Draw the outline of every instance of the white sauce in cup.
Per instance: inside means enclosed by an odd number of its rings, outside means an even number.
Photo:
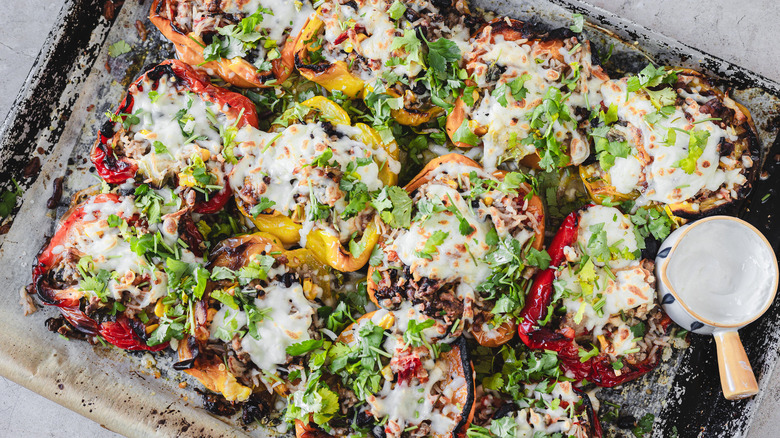
[[[683,236],[672,253],[667,268],[668,279],[679,298],[692,311],[701,317],[717,324],[734,325],[747,322],[762,311],[773,294],[777,273],[771,248],[765,243],[761,236],[742,223],[723,219],[713,219],[694,226]]]

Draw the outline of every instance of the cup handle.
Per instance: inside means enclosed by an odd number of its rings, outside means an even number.
[[[758,391],[758,385],[754,374],[737,331],[721,331],[713,333],[717,349],[717,358],[722,389],[724,397],[729,400],[736,400],[754,396]]]

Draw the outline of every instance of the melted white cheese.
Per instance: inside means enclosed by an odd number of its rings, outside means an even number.
[[[584,305],[582,324],[596,336],[603,334],[603,326],[616,315],[641,306],[646,305],[648,309],[654,306],[655,298],[654,280],[653,276],[637,265],[613,271],[614,280],[603,268],[596,268],[597,278],[593,289],[592,296],[601,294],[605,300],[601,312],[597,312],[591,303],[596,300],[589,298],[577,297],[582,294],[582,288],[579,282],[579,278],[572,269],[567,267],[560,271],[559,276],[555,281],[559,283],[571,292],[571,296],[564,296],[563,303],[569,313],[576,313]]]
[[[108,216],[115,215],[126,220],[143,213],[135,206],[133,196],[120,197],[119,202],[108,201],[98,202],[92,197],[83,206],[84,215],[80,227],[74,227],[67,235],[62,247],[55,248],[57,253],[67,250],[73,251],[81,257],[91,257],[95,271],[105,270],[112,274],[106,285],[109,297],[137,310],[145,308],[167,294],[167,276],[162,268],[148,262],[146,258],[132,251],[130,243],[123,237],[119,229],[108,225]],[[160,231],[166,244],[170,246],[176,245],[179,236],[177,232],[178,224],[173,222],[169,230],[164,222],[149,225],[149,233]],[[158,190],[157,194],[163,196],[162,214],[172,213],[176,204],[171,202],[171,190]],[[182,250],[182,262],[201,262],[190,251]],[[149,284],[138,287],[145,282]],[[154,260],[157,264],[163,261]]]
[[[518,159],[535,152],[534,146],[521,144],[521,140],[529,136],[531,129],[529,121],[533,112],[542,102],[550,86],[561,89],[563,85],[561,76],[562,62],[551,58],[544,52],[542,43],[528,40],[508,41],[501,35],[495,36],[493,42],[487,41],[484,35],[472,41],[470,51],[465,56],[468,69],[474,72],[477,87],[481,90],[482,98],[474,108],[467,108],[466,117],[487,128],[487,133],[481,138],[484,150],[483,164],[488,171],[495,170],[506,155]],[[599,101],[598,89],[603,81],[593,74],[589,46],[583,45],[572,55],[565,47],[560,50],[567,65],[581,65],[582,73],[577,83],[577,90],[568,97],[564,104],[575,121],[554,121],[552,130],[557,141],[562,144],[568,144],[572,164],[580,164],[588,157],[590,148],[588,138],[577,131],[577,117],[573,108],[586,107]],[[516,101],[507,87],[505,107],[499,101],[500,96],[493,96],[493,89],[507,84],[526,74],[531,76],[523,84],[527,92],[525,98]],[[497,80],[490,78],[489,70],[498,66],[507,68]]]
[[[552,391],[548,394],[545,389],[538,388],[534,385],[526,385],[526,396],[533,400],[544,402],[545,407],[530,407],[525,403],[521,403],[522,408],[510,415],[513,419],[516,427],[514,437],[519,438],[533,438],[540,434],[545,436],[557,433],[572,437],[585,436],[586,431],[576,416],[572,415],[575,411],[570,406],[579,402],[580,398],[573,390],[570,382],[557,382]],[[554,403],[556,399],[560,401]]]
[[[201,149],[208,151],[208,158],[215,157],[222,152],[223,146],[218,127],[213,125],[211,120],[215,120],[218,125],[228,126],[234,124],[236,120],[227,116],[220,106],[200,98],[197,94],[188,92],[172,77],[164,76],[159,81],[156,89],[152,90],[153,82],[147,79],[142,82],[143,92],[134,86],[129,90],[133,100],[133,113],[138,115],[139,123],[131,126],[129,134],[134,142],[125,146],[125,153],[137,163],[140,172],[156,184],[161,183],[186,167],[194,154],[202,155]],[[211,173],[221,174],[221,164],[215,161],[206,159],[206,165]],[[187,120],[182,127],[176,115],[181,109],[186,113],[182,120]],[[155,142],[159,142],[165,147],[158,149],[154,148]],[[158,94],[152,102],[151,90]]]
[[[695,94],[687,96],[684,103],[675,107],[675,112],[652,125],[644,117],[657,111],[644,91],[627,93],[626,79],[607,81],[601,88],[604,106],[617,105],[619,120],[629,123],[625,136],[633,150],[629,157],[615,159],[615,165],[608,170],[610,180],[620,193],[628,193],[637,189],[641,195],[637,202],[641,205],[653,201],[664,203],[678,203],[694,197],[703,190],[716,191],[727,182],[727,189],[732,190],[746,181],[737,168],[727,172],[719,168],[720,160],[718,146],[722,140],[736,141],[736,137],[730,128],[726,131],[709,119],[711,115],[700,112],[700,96]],[[684,130],[708,131],[710,135],[698,160],[694,172],[689,174],[679,167],[679,161],[688,157],[689,136],[677,130],[675,143],[668,147],[665,142],[669,128]]]
[[[485,241],[492,227],[491,222],[478,219],[464,198],[456,189],[440,184],[426,185],[425,196],[430,199],[450,200],[473,228],[473,232],[467,236],[462,235],[459,229],[459,221],[454,214],[448,211],[433,213],[427,220],[414,222],[409,230],[399,233],[390,246],[405,265],[409,266],[413,275],[448,281],[459,280],[473,289],[486,280],[492,270],[484,260],[491,247]],[[431,256],[430,260],[420,254],[429,238],[437,231],[447,233],[447,236]]]
[[[579,249],[583,250],[587,255],[593,257],[593,247],[589,245],[595,230],[603,226],[602,230],[606,233],[606,244],[610,247],[614,248],[621,252],[633,253],[638,250],[638,246],[633,223],[616,208],[594,205],[581,212],[579,222],[578,241]],[[592,258],[595,265],[600,266],[607,264],[613,269],[617,269],[625,267],[632,263],[633,259],[627,259],[622,257],[612,258],[608,261]]]
[[[262,321],[256,323],[256,334],[246,333],[241,340],[241,346],[250,356],[253,363],[261,370],[274,373],[278,366],[286,363],[287,357],[286,349],[291,345],[310,339],[309,331],[317,307],[304,296],[302,286],[296,282],[288,288],[274,280],[264,290],[266,294],[254,300],[253,305],[266,314]],[[247,317],[245,312],[230,309],[224,305],[215,316],[210,329],[212,339],[217,338],[220,329],[226,332],[233,332],[247,325]]]

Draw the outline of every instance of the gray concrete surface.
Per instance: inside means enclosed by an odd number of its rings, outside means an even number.
[[[780,46],[777,42],[780,36],[780,4],[775,0],[734,1],[730,0],[646,0],[632,1],[610,0],[590,0],[595,4],[683,42],[751,69],[780,82]],[[5,118],[65,0],[1,0],[0,5],[0,16],[4,17],[5,25],[0,27],[0,120]],[[0,378],[0,437],[50,437],[55,438],[88,437],[102,438],[120,436],[102,428],[97,424],[9,381]],[[754,438],[780,436],[780,374],[775,376],[748,436]]]

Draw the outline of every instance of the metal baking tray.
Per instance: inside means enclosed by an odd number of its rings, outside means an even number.
[[[5,285],[6,298],[0,304],[0,374],[115,431],[128,436],[273,436],[275,431],[264,427],[244,429],[233,420],[215,417],[205,411],[191,381],[160,363],[156,367],[150,356],[76,342],[67,342],[45,329],[45,320],[56,313],[47,308],[24,318],[18,294],[29,283],[32,260],[66,208],[72,193],[97,182],[87,156],[105,112],[116,107],[127,86],[144,66],[172,56],[172,48],[146,19],[152,1],[68,0],[0,130],[0,190],[12,188],[12,177],[25,190],[12,215],[0,223],[0,283]],[[618,71],[639,71],[650,59],[660,64],[689,67],[709,73],[752,111],[764,150],[764,172],[739,215],[763,230],[776,252],[780,244],[780,229],[776,188],[780,186],[780,140],[775,141],[780,120],[780,85],[741,67],[692,48],[579,0],[473,0],[475,6],[523,20],[541,22],[553,27],[570,25],[572,13],[582,13],[590,23],[585,32],[599,51],[615,46],[608,67]],[[762,390],[754,399],[732,402],[721,397],[713,344],[708,337],[691,336],[689,348],[678,350],[657,370],[639,380],[615,389],[598,391],[598,398],[622,405],[622,411],[639,417],[648,412],[656,415],[653,437],[710,437],[744,436],[763,398],[775,365],[780,341],[780,300],[762,318],[740,332]],[[65,177],[62,197],[53,210],[46,205],[58,177]],[[132,46],[132,51],[113,59],[108,56],[108,46],[122,39]]]

